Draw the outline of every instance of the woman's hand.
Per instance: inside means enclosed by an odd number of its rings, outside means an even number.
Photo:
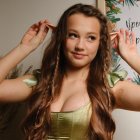
[[[118,45],[117,49],[120,55],[125,61],[129,62],[129,59],[132,59],[130,58],[136,55],[138,55],[138,51],[136,45],[136,38],[134,33],[132,32],[127,31],[129,30],[125,30],[121,29],[118,33]]]
[[[46,20],[42,20],[44,21],[39,21],[39,22],[32,25],[27,31],[24,35],[20,43],[20,46],[28,48],[32,50],[36,49],[43,41],[45,38],[48,32],[49,28],[54,29],[55,27]]]
[[[121,29],[120,31],[113,33],[110,34],[111,38],[115,45],[115,47],[114,47],[121,57],[133,68],[136,72],[140,74],[140,54],[138,52],[136,44],[136,38],[134,33],[132,32],[127,31],[129,30],[125,30]]]

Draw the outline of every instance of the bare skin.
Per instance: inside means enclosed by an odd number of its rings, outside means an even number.
[[[32,75],[28,75],[11,80],[5,80],[5,78],[11,69],[12,69],[28,55],[38,47],[43,41],[47,34],[49,28],[54,28],[47,20],[43,20],[31,26],[25,34],[22,39],[18,46],[15,48],[0,60],[0,102],[15,102],[22,101],[26,99],[31,95],[32,91],[32,89],[27,87],[23,82],[23,78],[24,79],[32,77]]]
[[[63,80],[62,89],[59,97],[51,106],[51,112],[70,111],[75,110],[83,106],[89,102],[89,98],[86,89],[86,84],[85,80],[87,76],[89,69],[89,65],[96,55],[98,49],[100,36],[99,34],[100,30],[100,25],[97,19],[92,17],[86,17],[81,14],[76,14],[69,17],[68,24],[68,32],[65,49],[65,55],[68,63],[67,64],[66,74]],[[12,66],[17,64],[26,56],[36,48],[37,48],[42,41],[46,35],[44,24],[41,24],[38,34],[35,34],[32,39],[36,38],[37,42],[35,41],[32,46],[31,40],[27,36],[27,42],[25,41],[28,45],[26,46],[31,46],[31,48],[27,48],[24,44],[22,39],[19,49],[18,47],[5,57],[0,63],[0,67],[3,67],[3,71],[0,71],[1,75],[0,80],[1,84],[0,85],[0,102],[13,102],[22,101],[30,97],[32,93],[32,89],[27,86],[23,83],[23,79],[30,78],[32,75],[28,75],[12,80],[4,80],[5,76],[9,73],[8,72],[14,67]],[[111,89],[116,99],[116,108],[128,109],[131,110],[140,111],[140,86],[127,81],[120,81]],[[127,47],[135,46],[134,42],[130,43],[128,39],[126,42],[125,38],[120,37],[124,34],[120,32],[118,35],[120,38],[119,40],[120,44],[119,52],[126,59],[128,63],[134,63],[129,61],[124,53]],[[15,55],[17,55],[18,61],[13,59]],[[5,65],[4,60],[8,61]],[[123,49],[121,48],[123,43]],[[12,64],[9,66],[10,62]],[[134,60],[137,61],[139,60]]]

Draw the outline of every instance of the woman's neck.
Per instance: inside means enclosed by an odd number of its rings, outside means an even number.
[[[67,67],[66,69],[65,78],[68,80],[77,80],[75,81],[80,80],[85,81],[87,78],[89,70],[89,67],[79,68],[71,68]]]

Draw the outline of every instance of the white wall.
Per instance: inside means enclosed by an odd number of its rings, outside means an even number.
[[[114,136],[114,140],[140,140],[140,112],[136,112],[123,110],[117,109],[119,110],[115,110],[113,113],[114,118],[116,123],[116,131]]]
[[[91,4],[95,3],[95,0],[0,0],[0,56],[3,55],[10,50],[16,46],[19,42],[22,36],[28,27],[32,24],[42,19],[46,18],[54,24],[56,24],[60,16],[65,9],[71,5],[72,5],[79,2]],[[140,126],[140,113],[124,111],[123,111],[118,110],[113,112],[117,126],[117,130],[115,134],[115,140],[139,140],[140,138],[140,131],[139,133]],[[28,66],[33,64],[36,67],[38,67],[40,63],[43,51],[43,47],[40,47],[38,50],[25,59],[24,63],[24,67],[27,68]]]

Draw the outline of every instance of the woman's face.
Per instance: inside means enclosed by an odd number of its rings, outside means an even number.
[[[100,35],[100,24],[98,20],[94,17],[88,17],[82,14],[78,14],[80,13],[72,15],[68,18],[67,25],[67,32],[66,45],[64,48],[64,52],[67,62],[68,65],[76,68],[80,68],[89,66],[92,61],[95,57],[97,53],[99,45]]]

